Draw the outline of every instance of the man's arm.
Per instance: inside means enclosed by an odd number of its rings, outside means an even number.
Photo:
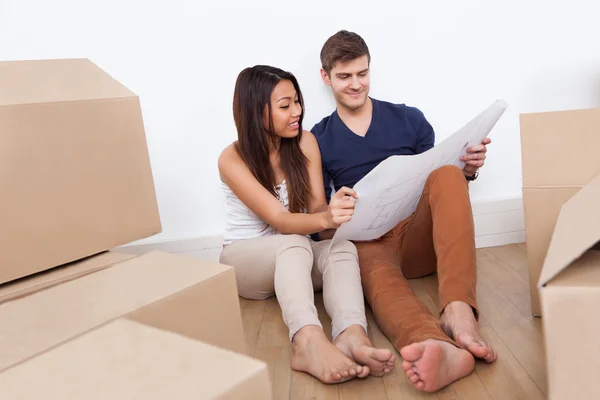
[[[486,156],[487,149],[486,145],[491,143],[491,139],[485,137],[481,144],[473,146],[467,149],[467,155],[461,157],[461,161],[465,161],[466,165],[463,169],[463,173],[468,180],[471,181],[475,179],[479,168],[483,167]],[[416,113],[413,117],[420,118],[419,128],[417,132],[418,141],[417,142],[416,154],[419,154],[428,150],[434,147],[435,139],[435,134],[433,128],[420,110],[415,109]]]
[[[433,128],[427,120],[422,112],[418,111],[418,116],[419,114],[421,120],[418,125],[419,127],[417,131],[417,141],[416,154],[422,153],[434,147],[435,139],[435,133]]]

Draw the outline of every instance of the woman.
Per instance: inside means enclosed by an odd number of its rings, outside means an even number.
[[[248,299],[265,299],[275,294],[279,302],[293,348],[292,369],[309,373],[325,383],[338,383],[357,377],[363,378],[370,374],[380,376],[391,371],[396,359],[388,349],[373,349],[366,333],[367,328],[356,248],[350,241],[336,241],[330,250],[330,241],[313,242],[308,235],[328,229],[335,229],[352,218],[356,193],[350,188],[341,188],[326,205],[319,148],[313,134],[302,130],[303,100],[297,80],[292,74],[270,66],[254,66],[239,73],[234,93],[233,112],[239,139],[223,150],[218,165],[226,200],[227,223],[224,248],[219,261],[235,268],[239,294]],[[322,289],[326,309],[332,320],[333,343],[328,340],[319,321],[314,303],[314,290]]]

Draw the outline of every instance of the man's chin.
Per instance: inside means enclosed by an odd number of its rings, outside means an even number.
[[[359,109],[364,106],[366,102],[366,98],[364,99],[362,99],[350,102],[343,102],[342,104],[347,108],[354,111],[355,110]]]

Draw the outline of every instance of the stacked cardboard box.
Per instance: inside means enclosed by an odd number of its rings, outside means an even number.
[[[263,364],[229,351],[178,335],[128,321],[117,320],[70,341],[3,373],[0,382],[0,393],[11,393],[10,399],[117,399],[142,399],[146,400],[183,399],[270,399],[270,386],[266,369]],[[32,385],[32,377],[36,378]]]
[[[540,317],[542,313],[538,290],[538,282],[542,268],[561,207],[581,189],[600,173],[600,158],[597,153],[600,142],[600,109],[576,110],[522,114],[520,121],[521,130],[523,195],[526,236],[530,281],[532,314]]]
[[[160,232],[161,227],[139,100],[137,96],[87,59],[0,62],[0,222],[0,398],[164,398],[161,393],[175,394],[174,398],[271,398],[266,364],[247,357],[235,279],[232,267],[154,251],[138,257],[109,250]]]
[[[597,317],[600,307],[600,159],[598,152],[600,141],[600,109],[580,110],[527,114],[521,116],[521,130],[523,145],[523,175],[525,215],[533,310],[538,316],[543,313],[549,399],[600,399],[600,382],[597,377],[600,366],[600,322]]]

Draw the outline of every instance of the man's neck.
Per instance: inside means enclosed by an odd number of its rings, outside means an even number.
[[[343,120],[355,120],[366,119],[370,120],[372,116],[373,105],[370,97],[367,97],[367,99],[364,104],[364,105],[357,109],[350,109],[342,105],[338,104],[336,108],[339,116]]]
[[[350,131],[359,136],[365,137],[372,123],[373,107],[371,99],[367,97],[367,100],[364,105],[357,109],[352,110],[338,105],[337,111],[340,118]]]

